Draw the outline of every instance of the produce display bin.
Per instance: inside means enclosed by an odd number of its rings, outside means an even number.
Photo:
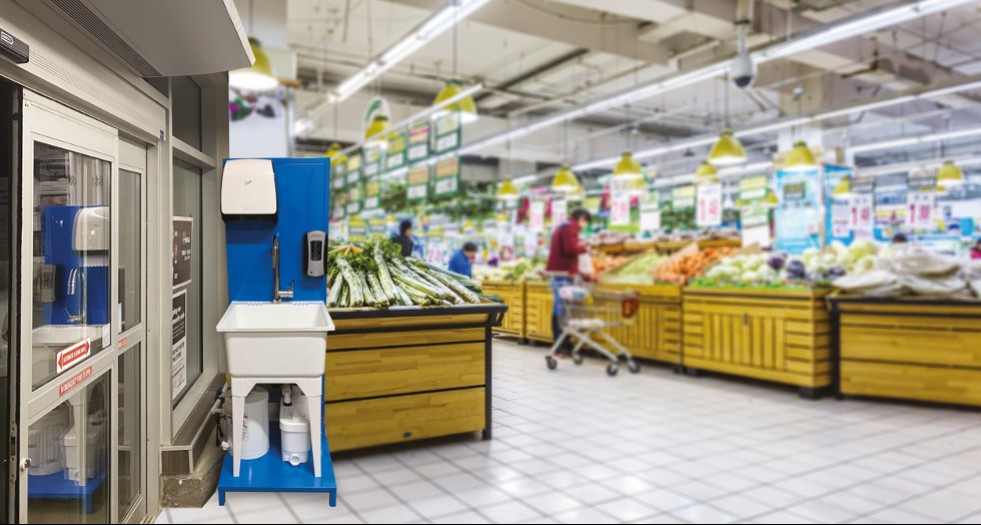
[[[504,315],[500,326],[493,328],[496,334],[516,337],[520,340],[526,339],[525,316],[526,289],[524,281],[489,281],[481,282],[482,290],[489,295],[496,295],[502,298],[508,309]]]
[[[491,347],[492,329],[500,324],[508,306],[496,304],[482,304],[432,308],[400,307],[385,309],[333,309],[329,311],[337,329],[328,335],[325,374],[325,425],[331,452],[341,451],[462,433],[482,431],[485,440],[491,436]]]
[[[690,287],[683,292],[683,312],[684,338],[682,362],[686,369],[711,371],[798,386],[803,397],[815,397],[831,384],[831,330],[825,300],[828,292],[823,290],[802,290],[756,289],[729,287]]]
[[[832,297],[830,301],[834,336],[834,356],[837,362],[836,385],[838,394],[902,399],[972,406],[981,406],[981,302]]]
[[[636,291],[639,295],[639,308],[632,324],[609,329],[610,335],[630,350],[634,357],[660,361],[681,366],[682,326],[682,307],[680,286],[673,284],[638,285],[602,284],[597,286],[598,290],[615,292]],[[603,302],[603,298],[596,301]]]
[[[527,281],[525,297],[525,338],[532,341],[550,344],[554,342],[552,331],[553,296],[549,281]]]

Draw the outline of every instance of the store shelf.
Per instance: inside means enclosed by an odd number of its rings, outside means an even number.
[[[617,341],[626,346],[635,357],[660,361],[676,365],[681,365],[682,319],[681,287],[674,284],[661,284],[644,286],[632,285],[608,285],[600,285],[598,290],[615,292],[634,291],[638,293],[640,304],[633,322],[625,326],[610,328],[609,332]],[[604,299],[598,298],[597,302],[601,305]]]
[[[481,283],[484,293],[501,297],[508,308],[508,312],[504,315],[500,326],[493,329],[496,334],[516,337],[523,340],[526,336],[525,327],[525,313],[526,289],[524,281],[485,281]]]
[[[875,299],[835,297],[831,299],[833,325],[836,331],[835,346],[838,368],[837,382],[839,394],[892,398],[975,406],[981,406],[981,306],[978,302],[930,301],[911,299]]]
[[[529,340],[549,344],[555,342],[552,331],[553,295],[549,281],[528,281],[526,285],[525,320],[525,337]]]
[[[810,396],[831,384],[830,326],[824,301],[828,291],[730,288],[689,288],[684,289],[684,338],[683,363],[686,368],[711,371],[798,386],[804,395]]]
[[[325,370],[325,427],[334,452],[477,431],[489,439],[491,428],[491,331],[500,325],[508,307],[499,303],[432,308],[406,307],[384,309],[342,309],[330,310],[337,330],[328,336]]]

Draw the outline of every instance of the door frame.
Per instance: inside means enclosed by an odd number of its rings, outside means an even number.
[[[148,232],[147,197],[147,144],[139,145],[126,138],[119,137],[119,159],[117,173],[113,186],[116,194],[113,201],[118,203],[118,189],[122,170],[138,173],[140,177],[139,197],[140,201],[140,265],[141,277],[139,281],[140,291],[140,323],[118,334],[119,339],[115,346],[117,354],[116,367],[119,374],[124,373],[118,361],[125,354],[139,347],[138,371],[139,381],[139,430],[137,442],[141,448],[138,454],[140,458],[140,471],[139,489],[125,515],[115,517],[115,522],[126,523],[139,523],[148,514],[148,462],[152,456],[149,452],[147,435],[148,405],[147,379],[148,347],[147,341],[148,281],[147,236]],[[120,214],[116,212],[113,216],[113,247],[120,246],[118,221]],[[113,467],[116,484],[113,488],[114,493],[118,495],[118,464]],[[112,264],[113,268],[119,268],[119,261],[115,260]],[[118,280],[118,270],[112,276]],[[120,291],[117,283],[115,290]]]
[[[34,142],[41,142],[110,162],[110,213],[114,231],[119,215],[114,203],[117,196],[119,147],[118,130],[24,87],[23,90],[21,120],[21,160],[19,198],[21,203],[20,236],[18,243],[20,283],[33,283],[34,171]],[[64,371],[37,388],[33,389],[33,307],[29,309],[25,305],[33,305],[33,287],[21,285],[19,292],[19,311],[18,327],[20,336],[18,373],[20,378],[19,392],[21,409],[18,415],[18,484],[17,521],[28,522],[28,473],[25,462],[28,457],[29,427],[64,401],[58,387],[68,377],[84,369],[79,365]],[[109,466],[109,520],[117,523],[116,467],[118,418],[111,409],[118,406],[118,390],[114,375],[118,352],[119,335],[115,333],[116,321],[110,316],[110,346],[84,360],[84,368],[92,367],[92,375],[74,387],[82,389],[108,375],[110,407],[107,450]],[[118,243],[110,242],[110,297],[114,297],[117,289]]]

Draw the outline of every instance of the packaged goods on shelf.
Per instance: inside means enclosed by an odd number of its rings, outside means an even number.
[[[874,270],[865,274],[846,275],[833,281],[832,285],[843,293],[871,297],[891,297],[914,296],[922,298],[975,300],[981,287],[981,266],[975,261],[957,259],[914,246],[904,245],[887,247],[871,262]]]

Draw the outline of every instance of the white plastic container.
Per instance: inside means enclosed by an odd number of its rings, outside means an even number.
[[[64,449],[64,437],[70,425],[70,414],[67,404],[61,404],[30,426],[29,435],[28,454],[31,460],[29,475],[36,476],[44,476],[56,473],[63,469]]]
[[[269,451],[269,419],[268,408],[269,392],[261,386],[254,389],[245,397],[245,409],[243,417],[243,430],[242,459],[248,460],[260,458]],[[227,420],[231,423],[231,402],[225,404],[228,416]],[[233,454],[233,447],[229,447],[229,452]],[[231,440],[231,432],[228,439]]]
[[[285,390],[280,409],[279,420],[281,443],[281,459],[294,467],[305,463],[309,460],[309,452],[311,448],[309,419],[307,415],[307,398],[295,387],[291,387],[288,396]]]
[[[311,448],[309,429],[309,421],[304,417],[295,414],[288,419],[281,419],[279,423],[280,427],[282,444],[281,451],[282,460],[296,466],[306,463],[309,458],[309,452]]]
[[[82,423],[76,422],[64,436],[64,466],[67,471],[66,478],[81,486],[85,486],[106,464],[106,445],[107,441],[106,430],[106,422],[102,412],[88,415],[88,424],[84,428]],[[79,431],[87,432],[84,451],[80,450]],[[84,452],[84,469],[82,473],[82,456]]]

